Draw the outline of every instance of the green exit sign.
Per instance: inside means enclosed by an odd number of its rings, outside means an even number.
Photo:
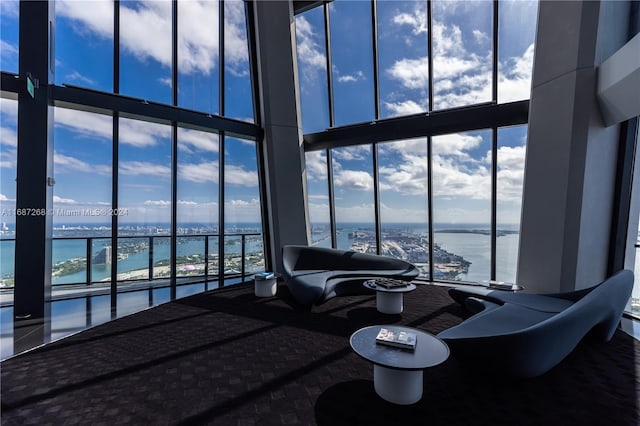
[[[32,98],[35,98],[35,88],[34,83],[30,75],[27,75],[26,79],[27,87],[27,91]]]

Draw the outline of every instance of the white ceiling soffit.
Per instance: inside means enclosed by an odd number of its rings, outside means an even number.
[[[609,58],[599,67],[597,93],[603,118],[607,127],[640,115],[640,33],[635,35],[632,39]]]

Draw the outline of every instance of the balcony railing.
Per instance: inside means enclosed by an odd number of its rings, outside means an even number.
[[[129,236],[118,236],[117,250],[112,250],[110,237],[54,237],[52,251],[52,285],[89,285],[99,283],[105,284],[111,281],[111,264],[117,261],[117,272],[116,281],[120,284],[171,278],[171,236],[161,235]],[[176,250],[175,269],[177,278],[190,278],[203,280],[242,277],[264,270],[264,253],[262,245],[262,235],[258,233],[233,233],[224,235],[224,258],[220,272],[219,243],[220,234],[185,234],[176,236]],[[3,262],[13,264],[15,245],[15,239],[0,239],[3,253]],[[2,271],[2,288],[13,288],[13,267],[8,268],[5,264]]]

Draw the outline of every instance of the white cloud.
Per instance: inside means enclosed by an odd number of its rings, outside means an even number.
[[[354,74],[350,75],[343,75],[338,77],[338,82],[342,83],[355,82],[359,81],[364,80],[366,79],[363,72],[359,70]]]
[[[53,195],[53,203],[56,204],[64,204],[69,205],[74,204],[78,204],[78,202],[76,200],[68,198],[63,198],[56,195]]]
[[[209,182],[218,184],[219,178],[218,180],[219,172],[219,163],[215,160],[210,162],[206,162],[195,164],[180,164],[178,168],[178,177],[184,180],[197,183],[205,183]]]
[[[248,187],[258,187],[258,178],[256,170],[247,170],[240,166],[230,165],[225,165],[225,184],[238,185]]]
[[[371,145],[358,145],[356,146],[344,147],[332,150],[332,156],[334,160],[342,160],[346,161],[357,160],[362,160],[368,157],[371,150]]]
[[[326,180],[327,178],[327,162],[326,153],[323,151],[310,151],[305,153],[305,165],[307,174],[307,178],[309,181]]]
[[[171,205],[171,201],[165,200],[147,200],[145,201],[144,201],[143,205],[147,206],[164,207],[170,207]]]
[[[91,79],[83,75],[76,71],[74,71],[66,76],[66,79],[70,81],[77,81],[88,84],[89,85],[95,85],[95,82]]]
[[[77,158],[61,154],[57,152],[54,152],[54,162],[56,173],[62,173],[71,172],[75,173],[79,172],[90,173],[95,173],[108,176],[111,175],[111,165],[90,164]]]
[[[405,100],[407,101],[393,102],[384,102],[385,107],[389,110],[392,116],[399,116],[410,115],[420,113],[426,110],[426,105],[422,105],[412,100]],[[424,103],[428,102],[426,99]]]
[[[168,179],[171,175],[170,167],[149,162],[139,161],[122,161],[119,165],[119,173],[124,175],[135,176],[155,176],[153,177]]]
[[[334,186],[352,189],[368,191],[373,191],[373,177],[368,172],[352,170],[340,170],[335,173],[334,178]]]
[[[7,148],[4,147],[13,147],[13,148],[17,147],[17,133],[14,128],[4,127],[0,127],[0,143],[3,147],[3,150]]]
[[[482,136],[456,133],[457,134],[451,134],[433,137],[432,151],[434,155],[439,155],[444,156],[449,155],[453,155],[466,158],[470,158],[466,151],[477,148],[483,139]]]
[[[420,89],[425,90],[428,86],[428,68],[429,62],[427,57],[415,59],[402,59],[395,62],[386,72],[390,77],[401,82],[403,86],[409,89]]]
[[[131,4],[120,3],[121,44],[123,50],[131,54],[141,61],[154,60],[166,67],[171,67],[171,36],[172,6],[170,1],[154,1],[142,0]],[[178,24],[178,57],[180,72],[187,74],[197,73],[210,74],[212,70],[218,66],[219,35],[218,22],[218,2],[210,0],[193,0],[179,3]],[[74,30],[80,34],[91,33],[103,38],[113,39],[113,3],[109,1],[93,1],[91,7],[87,7],[86,3],[70,0],[57,0],[56,11],[59,16],[67,18],[75,22]],[[242,1],[226,1],[225,6],[225,58],[231,72],[237,75],[245,75],[248,60],[245,26],[244,5]]]
[[[219,150],[219,136],[218,134],[199,131],[183,128],[178,128],[178,134],[179,148],[191,151],[191,147],[201,151],[217,153]]]
[[[414,35],[422,34],[426,34],[428,31],[428,26],[426,13],[418,6],[415,9],[413,14],[405,13],[401,13],[393,17],[393,23],[400,25],[408,25],[412,27],[412,31]]]
[[[7,42],[3,40],[0,40],[0,53],[2,57],[8,59],[12,58],[16,58],[17,60],[18,54],[18,47],[15,45]],[[5,3],[3,2],[5,1],[1,2],[0,3]]]
[[[171,136],[171,127],[169,126],[149,122],[120,118],[119,123],[119,142],[137,147],[145,147],[158,145],[162,139],[169,140]]]
[[[9,198],[5,195],[1,193],[0,194],[0,201],[15,201],[15,199],[11,199]]]
[[[476,42],[476,43],[481,44],[489,41],[490,40],[489,36],[485,33],[479,30],[473,30],[472,33]]]
[[[530,97],[534,50],[534,45],[530,44],[521,57],[509,58],[499,64],[498,87],[498,98],[500,102],[507,102],[526,99]]]
[[[311,70],[326,70],[326,57],[317,41],[318,34],[304,16],[298,15],[295,20],[296,31],[297,53],[298,61],[302,64],[306,66]],[[311,73],[304,73],[307,77],[311,77]]]

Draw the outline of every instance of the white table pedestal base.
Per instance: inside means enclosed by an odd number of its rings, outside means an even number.
[[[277,281],[275,277],[270,279],[262,280],[255,280],[254,287],[254,292],[257,297],[271,297],[276,295],[277,287]]]
[[[416,403],[421,399],[423,391],[423,370],[401,370],[388,368],[374,364],[374,387],[377,394],[382,398],[394,404],[407,405]]]
[[[377,310],[382,313],[391,314],[397,314],[402,313],[403,309],[403,293],[399,292],[395,293],[391,292],[387,292],[377,291],[376,294],[376,302]]]

